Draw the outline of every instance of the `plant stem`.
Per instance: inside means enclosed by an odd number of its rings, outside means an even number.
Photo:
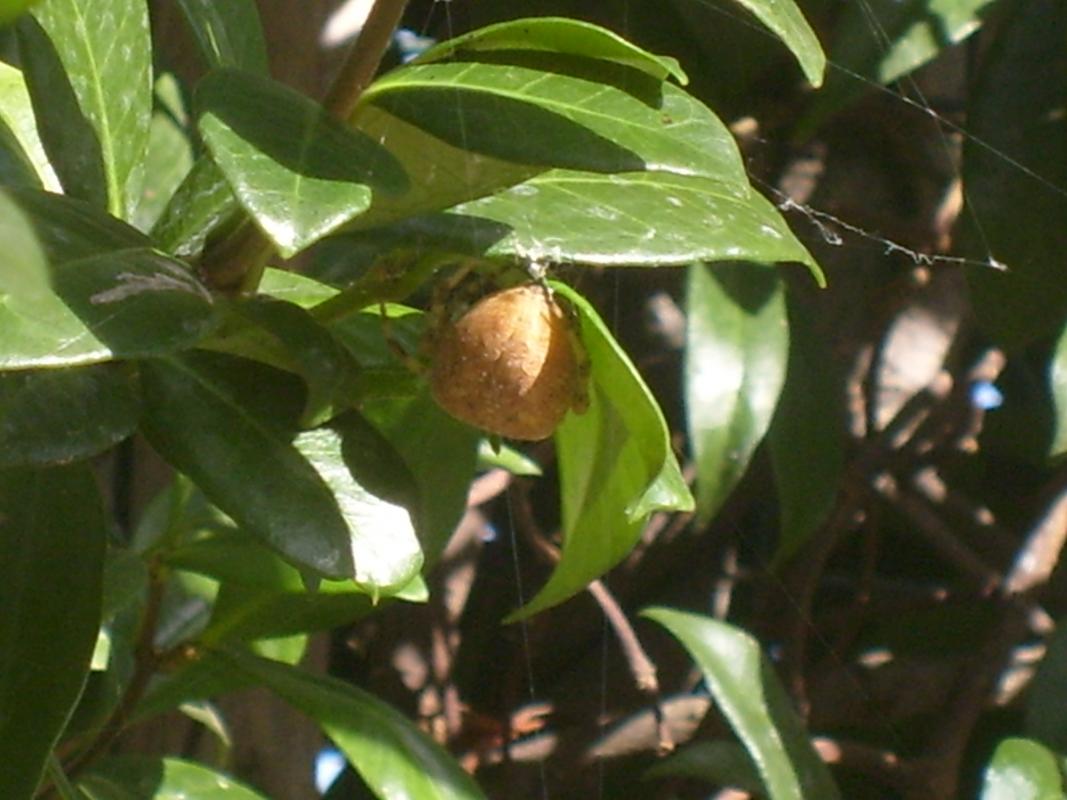
[[[55,791],[62,800],[79,800],[82,796],[71,784],[58,759],[54,753],[50,753],[46,765],[46,773],[53,786]]]

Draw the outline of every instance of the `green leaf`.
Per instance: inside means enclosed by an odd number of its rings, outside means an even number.
[[[885,85],[895,81],[933,59],[946,49],[964,40],[981,27],[983,17],[996,0],[869,0],[862,4],[850,4],[844,7],[837,23],[831,54],[832,70],[823,89],[815,98],[801,125],[801,137],[812,131],[829,115],[872,90],[872,85]]]
[[[404,587],[419,568],[421,556],[408,513],[402,507],[377,497],[356,481],[343,455],[344,430],[317,429],[294,438],[294,425],[303,394],[285,374],[244,360],[206,354],[193,355],[144,364],[145,432],[151,442],[172,465],[189,475],[212,501],[244,529],[260,537],[289,560],[330,578],[352,578],[372,595],[390,594]]]
[[[408,397],[378,398],[367,401],[361,409],[368,419],[396,449],[413,478],[420,498],[417,528],[423,548],[427,570],[433,566],[450,538],[466,507],[469,486],[474,475],[480,433],[447,415],[433,400],[424,385],[418,393]]]
[[[337,295],[337,289],[305,275],[299,273],[268,267],[264,272],[258,291],[262,294],[292,303],[303,308],[311,308]]]
[[[231,319],[245,323],[222,332],[201,346],[210,349],[255,359],[299,374],[307,383],[308,395],[301,421],[304,427],[311,427],[328,419],[335,414],[334,404],[344,405],[347,399],[342,396],[342,389],[355,379],[360,367],[344,347],[304,309],[294,304],[269,297],[255,297],[233,304]]]
[[[90,457],[111,447],[131,434],[136,427],[140,408],[135,371],[125,364],[102,364],[70,369],[15,372],[0,372],[0,467],[31,466],[65,463]]]
[[[666,758],[655,763],[644,775],[644,779],[655,779],[678,777],[698,779],[724,787],[734,787],[754,795],[760,794],[762,782],[755,764],[745,749],[733,742],[717,741],[693,741]]]
[[[590,363],[589,408],[581,415],[569,413],[556,433],[562,498],[563,544],[561,561],[547,583],[529,603],[506,619],[513,622],[564,601],[613,567],[635,546],[648,515],[657,510],[692,510],[693,501],[671,449],[667,427],[657,403],[637,371],[590,304],[567,286],[554,283],[553,288],[574,306],[580,322],[580,337]]]
[[[1057,756],[1036,741],[1020,738],[1007,738],[1000,742],[985,773],[980,798],[984,800],[1050,800],[1064,797],[1064,787]]]
[[[543,473],[539,463],[519,450],[503,444],[496,448],[487,440],[483,439],[479,442],[478,453],[478,468],[484,470],[495,468],[503,469],[515,475],[522,476],[539,476]]]
[[[42,186],[50,191],[60,191],[60,184],[52,168],[39,137],[31,103],[21,70],[0,61],[0,126],[4,131],[5,142],[0,145],[0,175],[6,184],[12,182],[12,171],[29,168],[30,172],[26,177],[26,185]]]
[[[707,107],[681,89],[619,64],[539,51],[507,51],[504,63],[472,62],[413,63],[379,78],[363,95],[360,103],[373,105],[455,147],[515,163],[607,173],[649,170],[716,178],[725,189],[744,197],[749,186],[736,144],[726,127]],[[484,52],[474,52],[472,58],[489,58]]]
[[[12,257],[0,278],[0,368],[9,369],[81,365],[113,359],[154,355],[191,346],[216,324],[212,297],[183,264],[151,250],[138,232],[76,201],[37,191],[10,187],[0,191],[0,240],[8,243]]]
[[[265,78],[230,70],[212,72],[198,86],[196,98],[200,130],[209,149],[243,207],[286,257],[293,255],[366,210],[376,192],[395,196],[407,188],[409,178],[390,152],[360,132],[347,129],[308,98]]]
[[[140,197],[130,223],[145,233],[151,230],[176,191],[192,168],[194,161],[191,143],[185,130],[186,118],[179,85],[172,75],[164,74],[156,81],[155,94],[159,107],[152,113],[145,162],[145,174]]]
[[[142,0],[42,0],[17,25],[20,51],[42,141],[67,194],[107,209],[113,216],[129,219],[136,207],[151,115],[152,72],[147,4]]]
[[[967,275],[979,327],[1013,352],[1041,339],[1058,335],[1067,316],[1067,289],[1058,260],[1067,249],[1067,228],[1057,222],[1067,217],[1067,199],[1057,187],[1067,185],[1067,118],[1058,113],[1067,98],[1067,5],[1045,1],[1010,6],[1010,12],[983,61],[983,67],[970,94],[973,100],[968,110],[968,138],[965,142],[963,172],[970,211],[962,215],[963,249],[968,256],[984,260],[993,255],[1007,266],[1006,272],[989,269],[968,270]]]
[[[1054,429],[1052,439],[1049,448],[1049,456],[1054,458],[1067,452],[1067,326],[1058,336],[1049,367],[1049,386],[1054,412]]]
[[[210,0],[180,0],[179,4],[186,21],[193,33],[199,52],[209,69],[231,67],[264,76],[268,75],[268,61],[265,40],[257,7],[254,0],[231,0],[221,3]]]
[[[147,756],[121,756],[108,759],[95,766],[78,781],[77,788],[87,796],[87,800],[174,800],[178,798],[195,798],[199,800],[266,800],[264,796],[225,774],[196,763],[173,758],[159,758]]]
[[[822,285],[822,272],[771,204],[755,192],[744,198],[735,197],[714,179],[658,173],[633,173],[613,175],[552,171],[493,196],[465,203],[434,219],[433,223],[470,240],[476,249],[491,257],[517,257],[535,261],[574,263],[609,266],[674,266],[705,260],[795,261],[806,264]]]
[[[660,81],[672,76],[682,85],[687,84],[688,78],[673,58],[653,55],[604,28],[578,20],[554,17],[531,17],[487,26],[439,44],[420,55],[416,62],[421,64],[449,59],[470,52],[519,51],[523,50],[544,51],[614,62],[642,71]]]
[[[789,559],[821,525],[833,508],[845,459],[846,414],[843,404],[844,387],[828,332],[816,330],[811,306],[790,302],[790,347],[787,376],[768,435],[768,441],[781,517],[781,535],[774,561],[779,564]]]
[[[176,256],[190,258],[198,255],[211,235],[240,224],[243,217],[240,205],[221,171],[207,155],[197,159],[172,196],[153,226],[150,236],[159,248]]]
[[[1040,741],[1057,752],[1067,752],[1067,720],[1061,712],[1061,700],[1067,693],[1067,628],[1057,626],[1056,630],[1047,643],[1047,650],[1038,668],[1026,697],[1024,731],[1027,736]]]
[[[795,0],[734,0],[755,16],[786,44],[796,57],[807,79],[815,88],[822,84],[826,61],[820,42],[805,19]]]
[[[4,573],[0,585],[0,706],[0,797],[25,799],[33,795],[44,765],[68,719],[88,674],[101,614],[101,578],[107,529],[94,478],[88,468],[80,465],[38,470],[0,470],[0,562]]]
[[[232,651],[224,657],[233,669],[246,673],[265,685],[282,698],[311,717],[334,742],[377,796],[385,798],[419,798],[423,800],[473,800],[484,797],[471,777],[464,772],[448,753],[397,711],[368,693],[335,679],[315,676],[298,669]]]
[[[705,521],[713,516],[742,477],[754,452],[769,427],[785,378],[789,341],[783,286],[774,271],[758,265],[729,263],[714,266],[699,264],[689,267],[685,377],[686,414],[697,467],[697,514]]]
[[[808,798],[831,800],[840,796],[827,768],[812,747],[802,723],[768,660],[763,656],[758,642],[743,631],[708,617],[666,608],[651,608],[641,614],[667,628],[685,647],[701,669],[713,697],[758,768],[768,795],[773,800],[804,800]]]

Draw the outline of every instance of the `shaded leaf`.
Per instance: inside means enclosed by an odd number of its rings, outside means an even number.
[[[484,60],[431,63],[416,62],[382,76],[361,96],[361,104],[372,104],[455,147],[515,163],[608,173],[650,170],[717,178],[724,189],[743,196],[749,191],[747,178],[734,140],[724,125],[708,108],[681,89],[619,64],[539,51],[507,51],[503,64]],[[490,55],[480,51],[469,54],[472,59],[488,59]]]
[[[1046,800],[1063,797],[1064,787],[1058,759],[1055,754],[1037,742],[1021,738],[1007,738],[1000,742],[985,772],[980,800]]]
[[[220,3],[209,0],[180,0],[179,4],[186,21],[193,33],[199,52],[209,69],[232,67],[263,76],[268,75],[268,62],[265,40],[257,7],[254,0],[230,0]]]
[[[144,364],[145,435],[169,462],[190,476],[208,497],[248,532],[256,534],[290,560],[329,578],[351,578],[374,595],[392,593],[405,585],[420,567],[421,556],[408,513],[401,507],[373,495],[355,480],[342,455],[343,438],[338,432],[323,428],[295,436],[294,426],[303,395],[286,375],[242,359],[193,353],[183,358]]]
[[[23,175],[26,185],[38,186],[53,191],[60,191],[61,187],[40,141],[30,99],[21,70],[0,61],[0,128],[4,132],[0,144],[0,174],[6,185],[14,182],[13,178],[21,171],[29,167],[29,174]]]
[[[844,433],[846,426],[843,383],[829,338],[813,326],[810,311],[790,303],[790,347],[787,376],[768,435],[768,441],[779,507],[781,534],[774,561],[779,564],[789,559],[821,525],[833,507],[845,459]]]
[[[801,124],[804,133],[813,130],[830,114],[871,91],[873,86],[889,84],[935,58],[944,50],[964,40],[981,27],[983,16],[996,0],[869,0],[865,3],[846,5],[836,26],[830,61],[834,66],[822,91],[815,97],[811,107]]]
[[[1067,752],[1067,721],[1061,711],[1061,700],[1067,691],[1067,628],[1057,626],[1056,631],[1048,641],[1046,653],[1037,670],[1026,698],[1024,731],[1028,737],[1035,739],[1058,752]]]
[[[379,797],[416,798],[423,800],[471,800],[484,797],[471,777],[466,774],[448,753],[397,711],[368,693],[335,679],[315,676],[301,670],[230,650],[224,657],[232,668],[253,677],[314,720],[345,755],[367,784]]]
[[[651,608],[641,614],[661,624],[682,643],[701,669],[713,697],[755,763],[769,797],[774,800],[815,798],[830,799],[840,796],[827,768],[812,747],[801,721],[768,660],[763,656],[758,642],[744,631],[708,617],[666,608]]]
[[[108,449],[131,434],[137,425],[140,408],[135,371],[125,364],[103,364],[69,369],[14,372],[0,372],[0,467],[58,464],[87,458]]]
[[[178,83],[172,75],[166,74],[157,79],[154,92],[158,106],[152,115],[145,159],[145,173],[139,200],[130,223],[143,232],[150,231],[177,189],[190,171],[194,162],[191,144],[185,130],[186,119]]]
[[[8,369],[79,365],[118,358],[154,355],[191,346],[216,324],[212,297],[183,264],[152,251],[139,233],[80,203],[47,193],[9,188],[0,192],[0,238],[11,246],[12,259],[0,277],[0,367]]]
[[[25,798],[32,796],[46,761],[67,721],[88,674],[101,615],[101,578],[107,529],[94,478],[84,465],[37,470],[0,470],[0,563],[4,572],[0,587],[0,707],[0,797]]]
[[[1067,35],[1067,6],[1050,0],[1011,6],[1010,13],[986,57],[971,95],[973,100],[968,112],[969,137],[964,144],[964,179],[971,212],[962,216],[965,252],[976,259],[988,259],[991,254],[1007,265],[1007,271],[980,269],[966,272],[979,326],[1009,349],[1017,350],[1037,340],[1059,334],[1067,314],[1067,283],[1063,279],[1059,259],[1067,247],[1067,229],[1056,221],[1067,218],[1067,198],[1056,187],[1067,185],[1067,118],[1058,112],[1067,100],[1067,52],[1062,45]],[[1035,180],[1024,170],[1037,172],[1043,180]]]
[[[41,138],[67,194],[107,209],[114,216],[128,219],[136,206],[151,113],[152,72],[147,4],[141,0],[41,0],[17,25],[21,56]]]
[[[647,780],[671,777],[681,777],[698,779],[723,787],[734,787],[753,794],[759,794],[763,785],[754,762],[743,747],[733,742],[719,741],[695,741],[685,745],[647,770],[644,776]]]
[[[561,560],[547,583],[528,604],[507,618],[509,622],[524,618],[567,599],[613,567],[635,546],[649,514],[657,510],[692,510],[694,501],[681,475],[662,413],[641,377],[590,304],[567,286],[553,283],[553,288],[574,306],[579,319],[581,340],[590,363],[589,407],[581,416],[570,411],[556,433],[562,500],[563,546]]]
[[[734,0],[755,16],[786,44],[796,57],[808,81],[815,87],[821,86],[825,69],[826,59],[819,41],[804,17],[797,3],[792,0]]]
[[[220,70],[212,73],[198,85],[196,98],[200,131],[214,158],[244,208],[286,257],[293,255],[369,208],[373,193],[398,194],[406,188],[409,179],[401,166],[387,150],[360,132],[347,129],[309,99],[268,79],[232,70]],[[262,125],[264,119],[272,120],[269,126]]]
[[[783,287],[776,273],[764,267],[748,264],[697,265],[689,268],[687,315],[686,383],[685,390],[688,425],[697,468],[697,511],[702,520],[711,519],[742,476],[771,421],[785,377],[789,340]]]
[[[127,755],[108,759],[95,766],[78,781],[77,788],[87,796],[88,800],[171,800],[175,798],[196,798],[200,800],[264,800],[264,796],[223,773],[199,764],[174,758],[161,758]]]
[[[155,222],[151,232],[152,239],[160,249],[180,257],[192,257],[199,254],[209,237],[225,229],[240,224],[242,217],[240,205],[221,171],[210,157],[204,155],[195,161]]]
[[[661,81],[671,76],[684,86],[688,78],[674,59],[649,53],[606,29],[579,20],[555,17],[531,17],[487,26],[449,40],[431,48],[418,57],[418,64],[448,59],[466,52],[531,50],[583,56],[592,59],[615,62],[642,71]]]

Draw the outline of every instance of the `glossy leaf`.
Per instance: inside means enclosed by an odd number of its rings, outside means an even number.
[[[396,449],[413,478],[420,498],[417,527],[425,556],[427,570],[431,568],[446,545],[466,507],[468,491],[475,469],[480,433],[452,418],[440,409],[423,386],[417,394],[404,397],[371,399],[364,404],[363,411],[367,418]]]
[[[264,76],[268,75],[268,62],[265,40],[255,0],[231,0],[221,3],[210,0],[180,0],[179,4],[186,20],[192,31],[200,54],[210,69],[229,67]]]
[[[647,770],[644,777],[648,779],[658,779],[670,777],[678,777],[698,779],[723,787],[734,787],[755,795],[761,791],[762,785],[758,771],[752,759],[743,747],[733,742],[719,741],[695,741],[685,745]]]
[[[897,80],[933,59],[946,49],[966,39],[981,27],[983,16],[996,0],[870,0],[862,4],[849,4],[843,8],[841,17],[835,27],[835,36],[831,51],[832,70],[824,88],[816,97],[802,126],[805,131],[812,130],[829,114],[871,91],[873,85],[885,85]]]
[[[1016,350],[1038,340],[1058,335],[1067,316],[1067,287],[1058,261],[1067,248],[1067,228],[1055,221],[1067,218],[1067,199],[1056,187],[1067,185],[1067,117],[1057,114],[1067,96],[1067,52],[1062,45],[1067,35],[1067,6],[1047,0],[1032,3],[1013,6],[985,60],[971,94],[973,101],[968,112],[968,130],[972,137],[965,142],[963,170],[970,210],[961,217],[965,236],[964,246],[969,256],[986,260],[991,254],[1007,265],[1007,270],[976,269],[966,272],[979,326],[1006,348]],[[1043,180],[1034,180],[1023,169],[1037,172]],[[1004,158],[1007,152],[1016,163]]]
[[[821,525],[833,508],[845,460],[845,432],[844,386],[829,338],[812,324],[810,308],[795,309],[791,302],[789,316],[790,338],[787,376],[768,435],[768,441],[780,511],[781,536],[774,560],[780,564],[789,559]]]
[[[1048,800],[1062,797],[1065,791],[1058,756],[1037,742],[1021,738],[1007,738],[1000,742],[985,772],[980,800]]]
[[[831,800],[840,796],[827,768],[814,750],[800,720],[770,663],[763,655],[758,642],[743,631],[709,617],[663,608],[645,610],[641,615],[660,623],[682,643],[701,669],[716,703],[747,750],[760,773],[767,795],[774,800],[816,798]]]
[[[267,297],[255,297],[232,305],[230,321],[237,323],[202,345],[206,348],[254,359],[300,374],[309,389],[301,420],[304,427],[311,427],[328,419],[336,413],[334,404],[343,405],[346,400],[342,395],[343,387],[355,379],[359,366],[345,348],[305,310],[294,304]]]
[[[733,0],[755,16],[786,44],[796,57],[807,79],[815,88],[822,84],[826,58],[818,39],[805,19],[795,0]]]
[[[199,83],[196,96],[201,134],[240,202],[286,258],[293,255],[369,208],[373,193],[398,194],[406,188],[409,179],[401,166],[387,150],[360,132],[347,129],[309,99],[268,79],[232,70],[218,70]]]
[[[742,260],[772,262],[793,261],[806,264],[819,282],[823,282],[821,271],[772,205],[755,192],[744,198],[734,196],[713,179],[660,173],[631,173],[610,175],[551,171],[495,195],[459,205],[446,214],[417,219],[395,230],[396,240],[431,245],[437,240],[485,256],[608,266],[679,266],[697,261]]]
[[[12,183],[18,170],[29,168],[31,174],[24,176],[26,185],[41,186],[51,191],[60,191],[61,187],[40,141],[30,99],[21,70],[0,61],[0,125],[10,137],[4,136],[5,142],[0,144],[0,176],[5,176],[4,184]]]
[[[687,314],[686,384],[685,390],[688,425],[697,468],[697,511],[702,520],[710,519],[742,477],[755,450],[769,427],[785,379],[789,342],[783,286],[774,271],[758,265],[729,263],[720,265],[695,265],[689,268]]]
[[[590,362],[589,408],[582,414],[569,413],[556,433],[562,501],[563,548],[561,560],[547,583],[527,605],[510,615],[507,621],[515,621],[562,602],[617,564],[636,544],[648,516],[655,510],[692,510],[694,501],[681,475],[662,413],[642,378],[589,303],[568,287],[553,283],[554,289],[574,306],[580,322],[580,337]]]
[[[225,656],[232,668],[253,677],[314,720],[345,755],[374,793],[383,798],[419,798],[423,800],[473,800],[484,797],[471,777],[466,774],[448,753],[397,711],[370,694],[333,678],[315,676],[298,669],[232,651]]]
[[[4,572],[0,589],[0,707],[0,797],[25,799],[33,795],[44,765],[66,723],[87,677],[101,616],[101,578],[107,529],[94,479],[88,468],[80,465],[38,470],[0,470],[0,563]]]
[[[152,251],[139,233],[80,203],[42,192],[10,188],[0,192],[0,239],[10,244],[11,259],[0,277],[0,367],[8,369],[80,365],[117,358],[153,355],[191,346],[215,324],[214,307],[209,293],[183,264]]]
[[[86,800],[175,800],[179,798],[195,798],[199,800],[266,800],[264,796],[225,774],[197,763],[178,759],[128,755],[108,759],[95,766],[78,781],[77,788],[86,795]]]
[[[125,364],[102,364],[68,369],[13,372],[0,372],[0,467],[31,466],[65,463],[90,457],[104,451],[130,435],[137,425],[140,408],[135,371]]]
[[[414,63],[392,72],[375,82],[360,99],[458,148],[516,163],[608,173],[650,170],[717,178],[723,189],[744,196],[749,191],[747,178],[734,140],[724,125],[708,108],[680,88],[615,63],[574,58],[563,54],[533,51],[507,51],[505,62],[466,62]]]
[[[221,171],[210,157],[205,155],[197,159],[171,197],[153,226],[151,233],[152,239],[160,249],[180,257],[192,257],[198,255],[211,235],[240,224],[242,216],[240,205]]]
[[[288,559],[326,577],[353,579],[372,594],[390,594],[403,587],[419,568],[422,559],[408,513],[402,507],[375,496],[355,480],[344,459],[342,434],[328,429],[311,430],[294,439],[295,418],[302,400],[300,391],[285,374],[241,359],[198,354],[144,365],[145,431],[150,441],[172,465],[189,475],[211,500],[249,532],[260,537]]]
[[[139,230],[149,232],[192,167],[194,162],[192,146],[185,129],[187,121],[182,103],[180,88],[173,76],[165,74],[156,81],[155,94],[158,107],[152,114],[145,160],[145,173],[140,197],[130,223]]]
[[[665,80],[669,75],[684,86],[688,79],[674,59],[649,53],[608,30],[579,20],[555,17],[532,17],[486,26],[439,44],[420,55],[416,62],[423,63],[444,60],[470,52],[519,51],[523,50],[544,51],[614,62],[642,71],[659,80]]]
[[[303,308],[311,308],[337,295],[338,289],[300,273],[272,268],[266,268],[259,286],[259,292],[279,300],[287,301]]]
[[[130,218],[139,198],[142,164],[148,137],[151,112],[152,72],[147,4],[141,0],[42,0],[17,24],[20,51],[42,141],[67,194],[88,201],[121,218]]]
[[[1054,458],[1067,452],[1067,327],[1058,337],[1049,366],[1049,385],[1055,419],[1053,435],[1049,448],[1049,456]]]

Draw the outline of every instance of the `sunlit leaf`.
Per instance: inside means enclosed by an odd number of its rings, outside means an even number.
[[[507,618],[512,622],[564,601],[618,563],[636,544],[648,515],[657,510],[692,510],[693,499],[681,475],[662,413],[641,377],[590,304],[562,283],[552,286],[575,307],[579,320],[581,340],[590,362],[589,407],[583,414],[569,413],[555,435],[559,456],[563,522],[563,556],[548,582],[528,604]]]
[[[826,59],[819,41],[794,0],[734,0],[754,15],[783,41],[796,57],[807,79],[813,86],[818,87],[822,84]]]
[[[125,364],[102,364],[68,369],[0,372],[0,467],[17,466],[36,466],[65,463],[90,457],[111,447],[131,434],[137,425],[140,408],[135,371]]]
[[[140,197],[130,223],[143,232],[150,231],[175,192],[191,169],[194,163],[192,145],[185,130],[187,121],[182,103],[180,87],[172,75],[164,74],[156,82],[154,93],[158,106],[152,115],[145,159],[145,173]]]
[[[1020,738],[1007,738],[1000,742],[985,772],[980,800],[1049,800],[1063,796],[1064,788],[1058,756],[1036,741]]]
[[[484,797],[471,777],[464,772],[448,753],[397,711],[370,694],[333,678],[315,676],[298,669],[233,651],[224,656],[233,669],[250,675],[314,720],[345,755],[378,797],[415,798],[422,800],[476,800]]]
[[[390,153],[372,139],[337,122],[310,99],[268,79],[232,70],[217,70],[199,83],[196,98],[200,132],[241,204],[285,256],[291,256],[369,208],[374,193],[395,195],[407,188],[408,176]]]
[[[748,264],[696,265],[689,268],[687,313],[686,386],[686,410],[697,469],[697,514],[709,520],[742,477],[755,450],[768,430],[785,377],[789,340],[783,288],[777,275],[763,266]]]
[[[0,61],[0,125],[12,138],[0,144],[0,176],[5,176],[5,184],[12,183],[17,171],[29,168],[30,174],[24,176],[27,185],[42,186],[50,191],[60,191],[61,187],[40,141],[30,99],[21,70]]]
[[[9,188],[0,192],[0,239],[9,244],[11,258],[0,276],[0,367],[11,369],[80,365],[117,358],[155,355],[191,346],[216,324],[213,298],[185,265],[152,250],[138,232],[79,202],[33,190]]]
[[[684,86],[688,78],[674,59],[649,53],[608,30],[579,20],[554,17],[534,17],[509,21],[484,27],[442,43],[419,55],[418,64],[444,60],[466,52],[531,50],[583,56],[588,58],[616,62],[645,72],[661,81],[671,76]]]
[[[87,677],[101,616],[101,583],[107,527],[93,476],[87,467],[81,465],[34,470],[0,470],[0,609],[0,703],[0,797],[31,798],[47,758],[60,735]]]
[[[86,795],[87,800],[176,800],[180,798],[196,798],[200,800],[266,800],[264,796],[223,773],[197,763],[178,759],[126,755],[108,759],[95,766],[78,781],[77,788]]]
[[[152,73],[147,4],[141,0],[41,0],[17,25],[22,60],[42,142],[67,193],[106,209],[116,217],[130,219],[139,199],[142,164],[148,137],[151,109]]]
[[[712,696],[756,765],[768,796],[774,800],[832,799],[840,796],[826,766],[815,752],[799,718],[771,665],[761,651],[759,643],[746,632],[712,618],[666,608],[652,608],[641,614],[666,627],[685,647],[702,671]]]

